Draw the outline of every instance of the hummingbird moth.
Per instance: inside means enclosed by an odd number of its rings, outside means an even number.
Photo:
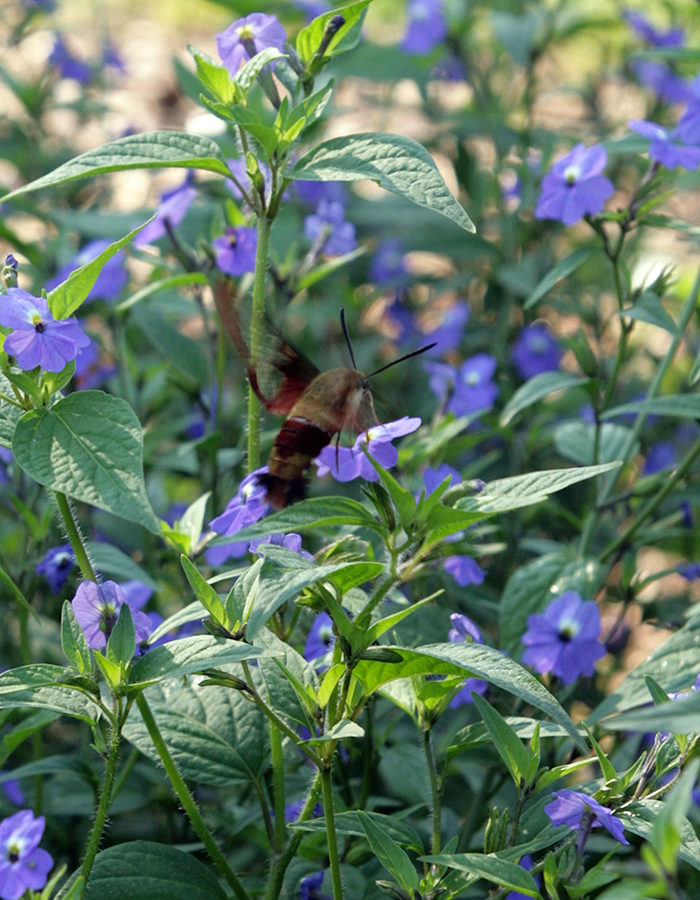
[[[342,310],[341,321],[353,367],[341,367],[322,372],[304,355],[283,338],[270,322],[266,320],[265,349],[260,359],[252,359],[243,331],[239,301],[233,299],[229,282],[219,281],[214,287],[216,305],[222,320],[246,366],[250,385],[268,413],[287,416],[274,441],[268,463],[268,472],[257,477],[266,490],[268,501],[277,509],[303,498],[305,491],[305,474],[312,461],[335,436],[346,430],[362,430],[374,409],[370,388],[370,379],[394,365],[431,349],[433,343],[411,352],[366,375],[357,369]]]

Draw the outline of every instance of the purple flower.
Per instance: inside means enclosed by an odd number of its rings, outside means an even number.
[[[87,300],[98,298],[105,300],[113,300],[117,298],[127,283],[129,277],[124,264],[124,251],[119,251],[105,264],[88,295]],[[110,241],[103,239],[96,239],[88,243],[62,267],[58,273],[45,284],[48,292],[67,279],[74,270],[92,261],[109,246]]]
[[[659,441],[652,445],[648,450],[643,470],[643,474],[647,475],[662,471],[675,465],[676,463],[676,449],[670,442],[664,441]]]
[[[345,221],[345,211],[341,202],[322,200],[317,207],[315,212],[304,219],[304,234],[313,243],[320,243],[320,251],[330,255],[350,253],[356,246],[355,227],[352,223]]]
[[[447,22],[445,17],[443,0],[410,0],[407,6],[408,26],[400,47],[408,53],[424,55],[428,53],[447,36]]]
[[[250,195],[253,189],[247,169],[247,164],[245,158],[228,158],[227,163],[228,167],[237,180]],[[262,160],[258,160],[258,165],[263,177],[265,189],[265,195],[269,200],[269,196],[272,176],[269,168]],[[235,180],[228,178],[225,183],[228,188],[236,199],[240,200],[244,197]]]
[[[692,101],[692,89],[689,83],[679,76],[663,63],[652,60],[641,59],[632,61],[631,67],[638,79],[644,86],[653,91],[669,103],[686,103]]]
[[[53,865],[53,860],[48,852],[38,847],[44,832],[45,820],[43,816],[35,817],[31,809],[27,809],[16,813],[0,822],[0,896],[5,900],[19,900],[28,889],[36,891],[41,890],[46,883],[48,874]]]
[[[669,47],[682,46],[684,39],[684,31],[680,28],[672,28],[667,31],[662,31],[655,28],[644,15],[637,10],[629,9],[623,11],[622,17],[637,33],[645,42],[651,45],[661,47]]]
[[[297,533],[292,532],[287,534],[279,533],[271,534],[265,537],[255,539],[251,541],[248,548],[249,552],[253,552],[262,555],[259,550],[259,546],[270,544],[280,546],[298,554],[304,558],[311,560],[313,557],[309,552],[302,549],[302,537]]]
[[[449,476],[451,478],[450,487],[458,484],[463,480],[460,474],[455,468],[445,463],[441,463],[437,468],[428,467],[423,474],[423,482],[429,494],[435,491],[444,480]]]
[[[401,242],[398,238],[390,238],[380,243],[376,248],[370,268],[369,276],[372,283],[378,285],[397,288],[403,286],[411,279],[404,261],[404,253]]]
[[[81,389],[88,389],[100,386],[118,370],[114,363],[102,362],[100,354],[100,348],[96,342],[90,340],[90,343],[80,350],[75,359],[75,379],[77,387]]]
[[[415,343],[416,339],[423,336],[415,326],[413,314],[403,301],[401,292],[397,290],[394,299],[385,309],[385,315],[389,320],[395,332],[394,340],[399,344]]]
[[[553,800],[545,806],[544,810],[554,826],[565,825],[574,830],[580,831],[584,842],[591,828],[604,827],[615,839],[624,844],[629,844],[624,835],[624,827],[620,819],[612,814],[611,810],[603,806],[593,798],[581,792],[568,789],[563,789],[553,793]]]
[[[473,558],[465,555],[455,555],[444,558],[444,569],[453,577],[457,584],[463,587],[472,584],[482,584],[484,580],[485,576],[484,570],[479,566]]]
[[[123,588],[111,580],[99,584],[92,581],[84,581],[79,585],[72,603],[76,618],[84,632],[90,648],[100,650],[105,647],[118,618],[119,612],[124,603],[131,605]],[[151,629],[151,625],[148,615],[133,607],[131,611],[136,634],[136,644],[147,639]]]
[[[467,616],[454,612],[450,617],[452,627],[448,635],[449,641],[453,643],[473,643],[482,644],[483,640],[479,629]],[[464,705],[468,705],[474,703],[470,693],[475,692],[482,695],[487,691],[488,684],[485,680],[474,677],[470,677],[464,680],[463,686],[450,702],[450,708],[455,708]]]
[[[197,192],[194,186],[194,171],[188,171],[185,180],[177,187],[161,194],[158,208],[155,218],[144,227],[132,240],[134,246],[139,247],[151,244],[167,233],[167,227],[174,228],[180,224],[194,199]]]
[[[35,567],[35,573],[46,576],[51,590],[55,594],[59,594],[66,582],[69,574],[76,562],[75,557],[70,543],[65,543],[49,550]]]
[[[683,564],[679,564],[676,569],[679,574],[688,581],[692,581],[700,578],[700,563],[687,563]]]
[[[579,676],[593,674],[595,661],[605,655],[605,649],[599,638],[602,629],[599,609],[594,601],[585,601],[575,591],[567,591],[550,603],[544,613],[530,615],[527,620],[528,629],[521,639],[527,648],[523,657],[523,662],[534,667],[539,674],[551,673],[559,677],[567,684],[574,682]]]
[[[519,861],[519,866],[529,872],[533,867],[534,861],[531,855],[527,854]],[[527,900],[527,896],[521,892],[516,890],[517,891],[512,891],[507,894],[505,900]],[[535,883],[539,888],[541,881],[539,875],[533,876]]]
[[[305,805],[305,800],[301,799],[285,805],[285,822],[293,822],[297,821]],[[311,818],[319,817],[323,815],[323,811],[320,804],[316,804],[311,814]]]
[[[432,357],[442,356],[456,349],[461,342],[466,325],[470,317],[470,308],[467,302],[457,300],[443,313],[442,322],[431,331],[427,332],[425,336],[428,340],[436,342],[436,346],[432,347],[427,353]]]
[[[688,146],[676,139],[676,130],[670,133],[663,127],[655,123],[642,120],[632,120],[627,123],[629,128],[645,137],[650,139],[649,151],[649,157],[669,169],[673,169],[679,166],[694,171],[700,163],[700,147],[694,146]]]
[[[257,243],[257,229],[241,226],[226,228],[225,235],[214,239],[212,243],[214,248],[217,267],[226,274],[236,277],[255,270],[255,263]]]
[[[535,210],[535,217],[541,219],[555,219],[568,226],[575,224],[586,214],[595,215],[603,209],[606,201],[614,192],[614,187],[611,181],[601,174],[607,162],[607,155],[603,145],[595,145],[588,148],[580,142],[573,150],[555,163],[542,181],[541,191]]]
[[[57,33],[54,37],[54,44],[48,60],[50,64],[57,68],[61,77],[73,79],[83,84],[87,84],[92,80],[93,74],[92,68],[87,64],[72,56],[67,47],[61,35]]]
[[[51,314],[46,299],[42,297],[36,297],[19,288],[9,288],[6,297],[0,298],[0,324],[13,330],[11,334],[5,337],[3,349],[16,357],[17,363],[22,369],[31,370],[38,366],[50,372],[60,372],[67,363],[75,359],[80,348],[89,345],[89,340],[74,318],[55,320]]]
[[[336,181],[322,181],[298,180],[293,183],[294,190],[302,203],[310,209],[314,209],[324,200],[329,203],[339,203],[344,206],[346,201],[346,188],[344,183]]]
[[[126,73],[126,66],[122,57],[114,44],[109,38],[105,38],[102,47],[102,65],[106,67],[110,67],[121,73]]]
[[[311,662],[325,655],[335,645],[335,635],[333,629],[333,622],[330,616],[325,612],[321,612],[315,618],[307,638],[303,654],[305,659]]]
[[[321,477],[330,472],[337,481],[344,482],[360,477],[368,481],[379,481],[379,476],[366,455],[363,448],[384,468],[391,468],[397,463],[398,452],[391,442],[394,439],[417,430],[421,423],[421,419],[404,416],[402,419],[371,427],[359,435],[351,448],[328,446],[323,449],[315,461],[318,468],[317,475]]]
[[[324,872],[320,871],[304,877],[300,883],[299,888],[299,900],[330,900],[329,896],[319,892],[323,882],[324,876]]]
[[[15,778],[8,778],[2,782],[2,788],[8,800],[15,806],[23,806],[26,802],[19,780]],[[7,774],[3,769],[0,774]]]
[[[452,412],[457,416],[467,416],[476,412],[489,410],[493,405],[498,394],[498,387],[491,380],[497,365],[496,357],[481,353],[468,359],[456,370],[451,367],[433,363],[426,363],[424,367],[433,373],[430,384],[438,397],[444,397],[448,390],[452,389],[446,408],[448,412]]]
[[[688,107],[682,116],[674,131],[674,135],[677,139],[682,141],[687,144],[700,144],[700,75],[695,78],[690,87],[691,95],[688,99]]]
[[[233,536],[243,528],[255,523],[267,513],[269,506],[266,501],[266,488],[258,482],[258,475],[268,471],[267,465],[246,476],[242,481],[237,492],[229,502],[224,512],[209,523],[209,527],[217,533],[229,536]],[[230,543],[208,547],[205,555],[209,565],[222,565],[230,556],[241,557],[248,548],[248,541],[234,541]]]
[[[544,372],[558,370],[561,352],[556,341],[543,323],[536,323],[524,327],[511,348],[511,358],[515,368],[520,376],[525,380]]]
[[[308,22],[321,15],[330,10],[330,5],[328,0],[293,0],[293,4],[306,16]]]
[[[22,0],[22,6],[27,10],[31,12],[34,11],[42,11],[48,13],[53,12],[56,7],[56,0]]]
[[[275,47],[281,51],[286,40],[286,32],[275,16],[262,13],[253,13],[245,17],[237,20],[222,32],[216,34],[217,47],[220,58],[231,74],[235,76],[241,66],[256,54],[268,47]]]

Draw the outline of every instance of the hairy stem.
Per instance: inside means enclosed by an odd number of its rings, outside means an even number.
[[[265,293],[265,285],[268,257],[271,222],[264,212],[257,217],[257,245],[252,300],[250,342],[250,356],[253,361],[259,359],[264,337]],[[251,472],[260,467],[260,425],[261,403],[249,384],[248,417],[248,471]]]

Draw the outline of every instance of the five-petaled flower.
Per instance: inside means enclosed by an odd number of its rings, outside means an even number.
[[[606,807],[587,794],[569,789],[563,789],[553,793],[553,800],[544,807],[545,812],[554,826],[565,825],[581,834],[581,849],[591,829],[603,827],[620,843],[630,844],[624,835],[624,827],[622,822]]]
[[[246,476],[241,483],[236,494],[232,497],[223,513],[209,523],[209,527],[218,534],[234,537],[238,531],[256,522],[266,514],[269,508],[266,498],[266,488],[258,482],[258,475],[268,472],[268,467],[264,466]],[[229,556],[241,557],[249,547],[249,541],[233,541],[227,543],[208,547],[205,555],[209,565],[222,565]]]
[[[530,615],[527,620],[527,630],[521,639],[527,648],[523,657],[524,664],[533,666],[540,674],[550,673],[561,678],[566,685],[574,682],[579,676],[593,674],[595,661],[605,655],[605,648],[600,640],[601,626],[600,612],[594,601],[584,601],[575,591],[567,591],[550,603],[545,612]]]
[[[555,339],[550,333],[544,323],[535,323],[526,326],[521,330],[511,349],[511,358],[518,373],[523,379],[528,379],[544,372],[558,369],[561,352]]]
[[[216,264],[219,269],[226,274],[235,277],[254,271],[257,245],[257,228],[239,226],[226,228],[225,235],[214,239],[212,243],[215,251]]]
[[[608,178],[601,174],[607,163],[607,154],[603,145],[595,145],[587,148],[580,142],[574,149],[556,162],[542,180],[541,191],[535,210],[535,216],[540,219],[552,219],[557,220],[568,226],[575,224],[586,214],[595,215],[603,209],[606,201],[614,192],[614,186]]]
[[[125,591],[113,581],[98,583],[91,581],[83,581],[79,585],[72,603],[76,618],[84,632],[90,648],[100,650],[105,647],[118,618],[120,609],[125,603],[129,605],[135,630],[137,644],[147,639],[151,629],[151,623],[148,615],[138,610],[129,599]]]
[[[36,574],[42,574],[47,578],[51,591],[55,594],[60,593],[76,560],[70,542],[50,549],[35,566]]]
[[[31,370],[38,366],[47,371],[59,372],[71,361],[75,359],[80,349],[91,342],[74,318],[55,320],[44,297],[36,297],[19,288],[9,288],[6,296],[0,299],[0,325],[12,329],[12,333],[5,337],[3,348],[6,353],[15,356],[17,363],[22,369]]]
[[[45,822],[43,815],[35,818],[32,810],[27,809],[16,813],[0,822],[0,897],[4,900],[17,900],[25,894],[28,889],[35,891],[41,890],[46,883],[48,874],[54,863],[48,852],[38,847],[44,832]]]
[[[274,47],[282,51],[286,38],[286,32],[275,16],[263,13],[253,13],[235,21],[223,31],[215,35],[220,58],[231,74],[235,75],[244,63],[253,56],[268,47]]]
[[[485,412],[493,406],[499,390],[497,385],[491,380],[495,372],[497,364],[496,358],[486,353],[479,353],[464,361],[458,369],[443,363],[425,363],[424,367],[430,374],[430,387],[439,399],[443,400],[449,396],[445,410],[459,416],[468,416],[477,412]]]
[[[398,460],[398,452],[391,442],[395,438],[408,434],[418,429],[422,419],[405,417],[382,425],[372,426],[358,436],[351,448],[329,445],[323,449],[315,461],[318,468],[317,474],[320,477],[330,472],[337,481],[347,482],[359,477],[369,481],[377,481],[379,477],[376,470],[368,458],[367,453],[384,468],[392,468]]]

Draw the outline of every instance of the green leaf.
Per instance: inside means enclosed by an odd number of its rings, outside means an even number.
[[[546,499],[550,494],[613,469],[620,465],[616,461],[599,465],[538,471],[492,481],[479,493],[459,500],[456,505],[460,510],[494,513],[502,512],[538,503]]]
[[[605,411],[600,418],[604,419],[631,413],[653,414],[678,418],[700,419],[700,394],[679,394],[675,395],[664,395],[649,399],[626,403]]]
[[[433,674],[472,676],[486,680],[539,709],[555,722],[561,725],[574,740],[579,748],[585,751],[586,744],[566,712],[560,704],[535,677],[514,660],[495,649],[486,645],[473,643],[469,644],[444,643],[428,645],[412,649],[394,646],[388,647],[404,659],[402,663],[382,663],[375,661],[360,660],[355,670],[355,675],[361,682],[367,693],[372,693],[383,684],[399,678]]]
[[[77,689],[60,683],[66,671],[63,667],[46,664],[35,664],[6,671],[0,674],[0,708],[12,708],[35,707],[78,718],[90,723],[95,722],[102,714],[94,700]]]
[[[559,261],[538,284],[524,303],[524,310],[532,307],[562,279],[569,275],[589,259],[597,250],[593,248],[580,248]]]
[[[645,291],[638,299],[632,307],[622,311],[618,315],[634,320],[642,321],[660,327],[675,336],[678,332],[677,325],[665,309],[659,297],[651,291]]]
[[[589,379],[558,372],[543,372],[531,378],[517,389],[506,405],[500,417],[500,423],[503,427],[526,409],[551,393],[558,391],[566,391],[589,383]]]
[[[127,897],[131,900],[155,900],[162,897],[171,900],[226,900],[227,894],[212,871],[191,854],[166,844],[146,841],[135,841],[116,845],[101,851],[95,859],[83,900],[123,900]]]
[[[409,896],[413,896],[417,891],[420,881],[414,866],[406,852],[373,821],[366,813],[358,810],[357,815],[372,850],[383,867],[397,882]]]
[[[183,777],[197,783],[223,787],[253,782],[260,777],[268,762],[267,721],[259,709],[237,690],[217,685],[208,685],[192,679],[148,688],[146,695],[159,729]],[[141,717],[135,713],[129,717],[123,735],[151,760],[158,763],[158,755]]]
[[[0,445],[11,448],[12,440],[17,422],[25,412],[22,408],[0,397]],[[10,382],[4,375],[0,373],[0,394],[15,400],[14,393]]]
[[[258,661],[257,671],[261,681],[256,680],[256,685],[260,694],[273,709],[286,720],[291,720],[309,728],[309,709],[317,706],[315,698],[319,687],[319,681],[314,666],[292,647],[269,630],[264,628],[256,636],[255,645],[267,652]]]
[[[507,717],[505,720],[517,736],[523,740],[532,738],[537,728],[540,734],[540,739],[560,737],[565,737],[569,733],[560,726],[543,720],[538,720],[526,717]],[[455,756],[490,742],[491,737],[482,721],[467,726],[459,731],[448,748],[447,755],[448,761]]]
[[[686,816],[692,804],[692,793],[696,780],[700,760],[694,758],[683,772],[679,780],[664,799],[663,806],[653,823],[649,837],[649,842],[653,847],[665,872],[676,874],[678,866],[678,857],[684,826],[687,822]]]
[[[141,427],[129,404],[120,399],[95,390],[72,393],[51,407],[32,410],[24,414],[17,425],[13,441],[13,451],[17,462],[24,471],[42,485],[142,525],[156,534],[160,534],[160,524],[151,507],[146,492],[142,466],[143,448]]]
[[[120,582],[128,580],[138,580],[154,589],[158,589],[158,582],[153,579],[145,569],[129,556],[118,548],[103,541],[87,541],[87,547],[89,556],[94,566],[99,573],[107,578]]]
[[[261,655],[261,650],[246,644],[228,639],[216,638],[210,635],[201,635],[193,637],[182,638],[151,649],[145,655],[134,661],[130,674],[130,682],[132,686],[138,686],[162,680],[166,678],[191,674],[216,666],[255,658]]]
[[[151,282],[131,295],[115,307],[118,312],[123,312],[138,304],[144,300],[160,292],[192,285],[208,285],[209,281],[202,272],[188,272],[164,278]]]
[[[381,831],[393,840],[419,853],[423,850],[422,840],[409,822],[401,819],[396,815],[390,815],[373,812],[362,812],[363,817],[370,818]],[[339,834],[364,837],[366,833],[360,822],[359,811],[337,812],[335,818],[336,829]],[[294,822],[291,827],[306,832],[317,832],[326,835],[326,826],[323,817],[302,822]]]
[[[366,133],[337,138],[320,143],[299,160],[287,176],[296,180],[335,181],[373,180],[382,187],[418,205],[432,210],[450,219],[467,231],[474,232],[475,228],[466,212],[449,191],[432,158],[422,145],[405,136],[383,133]]]
[[[295,42],[295,48],[302,62],[306,65],[312,60],[321,42],[327,24],[337,15],[342,15],[346,23],[340,27],[328,44],[324,55],[330,57],[352,49],[360,41],[360,28],[367,8],[371,0],[360,0],[341,7],[335,8],[317,17],[307,26],[301,29],[297,35]]]
[[[648,703],[649,695],[645,677],[650,674],[668,693],[690,688],[694,684],[698,671],[698,645],[700,641],[700,616],[694,616],[680,629],[673,634],[660,646],[655,649],[645,661],[628,675],[616,688],[593,712],[588,718],[589,723],[597,722],[609,715]],[[656,708],[651,708],[648,712],[659,715]],[[641,715],[640,711],[633,714],[636,718]],[[693,695],[700,698],[700,692]],[[688,703],[686,699],[677,702]],[[619,720],[613,719],[611,724]],[[662,730],[669,730],[664,726]],[[684,729],[678,729],[679,733]]]
[[[283,58],[287,58],[287,54],[284,53],[277,48],[269,46],[257,53],[244,64],[237,72],[234,77],[234,82],[240,86],[244,92],[248,92],[264,68],[270,63]]]
[[[135,634],[135,629],[129,604],[125,602],[120,609],[117,621],[109,637],[106,650],[108,658],[124,665],[128,664],[133,657],[136,649]]]
[[[327,732],[318,738],[314,737],[308,739],[306,743],[313,745],[321,744],[325,742],[346,740],[349,739],[361,739],[365,734],[364,729],[352,720],[348,719],[343,719],[338,722]]]
[[[61,619],[61,644],[64,654],[70,663],[83,675],[91,670],[91,659],[86,637],[76,618],[71,602],[67,600],[63,603]]]
[[[112,243],[107,247],[94,259],[71,272],[67,279],[54,288],[48,295],[48,306],[55,319],[65,319],[78,309],[85,300],[93,287],[100,273],[108,261],[137,235],[149,222],[144,222],[121,239]]]
[[[191,382],[196,385],[200,385],[206,381],[208,373],[208,365],[205,355],[196,342],[182,333],[173,323],[166,318],[155,304],[142,303],[134,309],[132,315],[133,319],[146,336],[151,344]]]
[[[566,422],[555,429],[554,440],[556,449],[563,456],[582,465],[589,465],[594,458],[595,448],[595,426],[584,422]],[[614,468],[615,462],[621,459],[629,437],[630,430],[624,426],[607,423],[601,427],[598,454],[598,459]],[[637,449],[632,449],[631,454],[637,453]],[[639,448],[637,443],[634,448]]]
[[[597,591],[601,575],[600,565],[595,558],[582,559],[563,552],[548,554],[538,558],[518,568],[507,582],[499,608],[499,627],[502,647],[513,655],[518,656],[522,649],[521,638],[526,629],[526,622],[529,615],[543,610],[555,597],[568,590],[574,590],[585,599],[593,596]]]
[[[34,616],[35,619],[39,619],[36,613],[32,608],[22,592],[9,574],[1,565],[0,568],[0,581],[8,590],[18,604],[28,613]]]
[[[646,799],[631,804],[623,809],[618,810],[617,814],[626,829],[646,840],[650,840],[654,826],[667,801]],[[700,842],[691,823],[684,817],[680,821],[681,840],[678,855],[700,872]]]
[[[658,705],[624,713],[611,719],[607,718],[602,724],[609,730],[616,730],[648,732],[670,732],[689,735],[700,734],[700,692],[694,691],[681,698]]]
[[[227,106],[233,102],[235,94],[235,89],[227,68],[214,60],[206,54],[190,45],[188,49],[194,58],[198,77],[201,84],[218,101]]]
[[[210,138],[176,131],[155,131],[136,135],[130,135],[88,151],[58,167],[51,172],[9,193],[2,198],[3,202],[24,194],[77,179],[115,171],[143,168],[179,167],[199,169],[230,177],[230,171],[217,143]]]
[[[518,736],[496,709],[477,693],[472,693],[472,700],[488,731],[491,736],[494,747],[506,766],[517,789],[525,779],[529,766],[529,753]]]
[[[198,600],[216,622],[225,624],[226,620],[224,605],[216,591],[208,583],[188,557],[183,554],[180,558],[181,565],[189,583]]]
[[[445,854],[422,856],[421,861],[443,866],[472,874],[510,890],[514,890],[538,899],[541,895],[531,874],[519,865],[500,858],[494,854],[461,853],[459,854]]]

